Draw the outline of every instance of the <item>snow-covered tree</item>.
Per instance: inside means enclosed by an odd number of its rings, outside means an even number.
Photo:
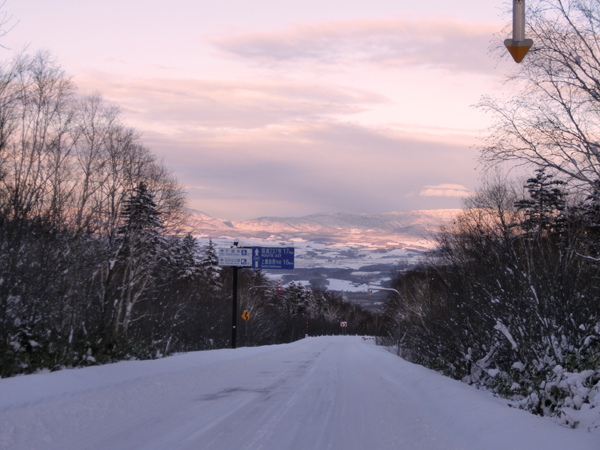
[[[155,264],[159,260],[164,241],[160,234],[162,224],[159,217],[160,213],[154,200],[154,196],[148,189],[144,182],[140,182],[132,194],[124,203],[121,213],[123,224],[118,230],[119,244],[117,259],[121,266],[122,274],[122,280],[114,327],[116,332],[122,331],[125,335],[132,320],[133,308],[144,292],[151,278],[151,274]]]
[[[177,273],[177,276],[181,278],[190,278],[200,273],[200,265],[197,260],[196,256],[197,246],[197,241],[189,232],[185,237],[177,242],[176,249],[170,253],[174,253],[173,257],[174,261],[172,263]]]
[[[202,267],[218,267],[218,258],[217,253],[211,238],[209,238],[209,241],[204,251],[204,256],[202,262]]]
[[[214,290],[218,290],[222,288],[222,284],[219,280],[221,269],[219,265],[217,253],[211,238],[209,238],[208,244],[204,250],[204,255],[201,262],[201,269],[204,275],[206,281]]]

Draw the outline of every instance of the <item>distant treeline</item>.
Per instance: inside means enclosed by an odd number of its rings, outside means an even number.
[[[172,352],[229,346],[231,323],[231,271],[219,269],[212,244],[200,250],[194,238],[185,232],[185,197],[183,187],[141,141],[138,132],[123,124],[119,108],[105,103],[98,95],[78,97],[73,83],[48,53],[21,54],[0,67],[0,376],[114,361],[125,358],[152,358]],[[254,290],[248,300],[244,294],[250,286],[269,284],[261,271],[242,270],[240,291],[252,318],[241,334],[241,344],[255,345],[290,341],[304,336],[308,327],[310,334],[339,332],[340,319],[351,323],[350,332],[374,332],[374,317],[330,292],[314,292],[300,285],[290,285],[281,295],[272,290]]]

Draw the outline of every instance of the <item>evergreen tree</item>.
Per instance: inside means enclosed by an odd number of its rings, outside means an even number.
[[[189,232],[181,242],[178,250],[178,260],[176,263],[178,277],[183,278],[189,278],[198,274],[200,268],[198,263],[196,260],[196,253],[197,243],[195,238]]]
[[[581,212],[585,220],[586,224],[589,229],[594,231],[596,234],[600,232],[600,180],[598,180],[594,183],[594,187],[591,194],[587,197],[585,202],[581,207]]]
[[[148,249],[156,246],[160,232],[163,227],[159,217],[160,213],[154,200],[154,196],[148,189],[146,183],[140,182],[130,197],[125,201],[122,209],[120,215],[124,220],[123,224],[118,230],[118,234],[121,235],[127,245],[131,247],[135,246],[141,249]]]
[[[312,289],[305,287],[302,283],[298,283],[291,281],[288,286],[285,293],[285,308],[291,316],[310,316],[314,311],[314,305],[315,301]]]
[[[583,202],[570,208],[570,213],[574,220],[581,224],[584,230],[586,249],[580,249],[584,254],[595,258],[600,252],[600,180],[597,180],[592,191]]]
[[[218,259],[217,253],[211,238],[209,238],[209,242],[204,251],[204,256],[201,263],[201,268],[207,283],[213,290],[218,290],[222,288],[222,284],[219,279],[221,270]]]
[[[536,169],[536,177],[527,179],[526,188],[529,193],[530,198],[520,200],[515,202],[515,206],[519,209],[524,211],[526,218],[522,223],[523,228],[529,231],[541,234],[545,231],[559,231],[564,223],[564,218],[562,214],[566,206],[566,198],[567,194],[562,188],[566,182],[559,180],[555,180],[552,175],[547,175],[544,168]]]
[[[166,247],[165,242],[160,233],[163,227],[159,218],[160,214],[154,201],[154,196],[147,188],[145,182],[140,182],[130,197],[125,201],[120,215],[124,220],[123,224],[118,230],[120,246],[117,252],[117,256],[122,274],[120,292],[114,326],[115,332],[126,334],[133,317],[133,309],[145,291],[152,283],[152,271],[163,254]]]
[[[218,263],[218,258],[216,250],[214,246],[211,238],[209,238],[209,242],[205,249],[205,254],[202,263],[202,267],[218,267],[219,261]]]

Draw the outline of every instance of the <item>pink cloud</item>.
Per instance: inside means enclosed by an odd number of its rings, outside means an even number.
[[[493,61],[488,56],[487,51],[494,34],[503,28],[501,24],[479,24],[447,18],[432,18],[416,19],[404,17],[389,19],[353,20],[300,26],[282,31],[249,33],[212,39],[214,44],[222,52],[269,63],[313,60],[325,64],[338,64],[344,62],[365,62],[393,66],[429,66],[452,70],[483,72],[493,69]]]
[[[367,106],[388,101],[381,96],[365,90],[349,87],[325,85],[320,86],[309,83],[286,81],[203,80],[191,79],[178,79],[114,80],[102,73],[96,73],[86,77],[78,78],[76,82],[83,92],[101,91],[105,98],[118,102],[132,119],[143,119],[145,124],[158,121],[160,127],[173,126],[180,129],[190,127],[199,128],[256,128],[298,120],[314,119],[324,116],[353,114],[365,111]]]
[[[433,186],[425,186],[425,190],[424,188],[418,195],[425,197],[466,197],[470,195],[469,189],[461,185],[457,184],[440,184]]]
[[[191,189],[189,197],[193,206],[214,216],[233,217],[232,209],[241,217],[256,217],[262,215],[301,215],[321,211],[367,212],[460,207],[459,197],[439,193],[451,194],[449,187],[436,185],[436,180],[453,178],[470,185],[476,184],[476,175],[473,169],[475,151],[468,146],[419,140],[356,124],[325,121],[289,124],[284,133],[272,128],[249,130],[243,133],[209,137],[194,133],[174,139],[157,133],[144,132],[144,139],[154,150],[168,158],[169,165],[183,184],[191,186],[209,186],[209,189]],[[419,193],[425,182],[429,188],[437,186],[436,195],[404,196],[411,192]]]
[[[355,112],[386,99],[365,91],[335,86],[315,86],[309,83],[202,80],[117,80],[97,75],[88,79],[76,79],[83,92],[98,89],[110,100],[117,101],[123,108],[125,121],[142,132],[142,140],[158,154],[188,189],[190,205],[214,216],[237,218],[264,215],[301,215],[321,211],[369,212],[460,207],[458,196],[448,194],[465,188],[461,185],[435,185],[440,180],[456,179],[468,185],[475,184],[473,168],[475,154],[472,139],[442,128],[428,131],[415,126],[391,127],[368,126],[347,120]],[[424,185],[438,195],[405,195],[412,192],[419,193]]]

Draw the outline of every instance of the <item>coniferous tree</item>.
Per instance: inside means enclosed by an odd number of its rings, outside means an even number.
[[[119,299],[114,326],[116,332],[126,334],[132,319],[134,305],[138,302],[151,280],[151,274],[154,266],[160,259],[164,241],[160,234],[162,224],[159,217],[160,213],[154,200],[154,196],[148,189],[144,182],[140,182],[131,196],[124,203],[121,213],[124,223],[118,230],[120,241],[117,258],[121,265],[122,280]]]
[[[218,258],[217,253],[211,238],[209,238],[209,242],[205,250],[205,254],[202,263],[202,267],[218,267]]]
[[[189,232],[181,241],[178,247],[176,266],[177,268],[178,277],[183,278],[189,278],[193,277],[199,273],[200,267],[196,259],[196,253],[197,243],[195,238]]]
[[[564,181],[554,179],[554,177],[545,173],[545,168],[536,169],[536,176],[527,180],[526,189],[528,190],[530,198],[520,200],[515,202],[515,206],[525,212],[526,218],[522,224],[525,229],[540,234],[546,231],[556,231],[561,228],[564,218],[559,215],[565,210],[567,193],[561,188],[565,185]]]
[[[217,253],[211,238],[209,238],[209,242],[204,251],[204,256],[201,263],[202,272],[206,281],[213,290],[219,290],[222,288],[222,284],[219,278],[221,270],[218,259]]]
[[[146,183],[142,181],[139,183],[134,192],[125,202],[120,215],[124,220],[123,226],[119,227],[118,232],[123,238],[127,246],[132,250],[135,248],[139,250],[150,249],[156,246],[162,225],[159,217],[160,213],[154,200],[154,196],[148,189]]]
[[[594,183],[594,188],[591,193],[590,193],[581,207],[581,213],[585,220],[586,226],[596,234],[600,233],[600,179]]]

